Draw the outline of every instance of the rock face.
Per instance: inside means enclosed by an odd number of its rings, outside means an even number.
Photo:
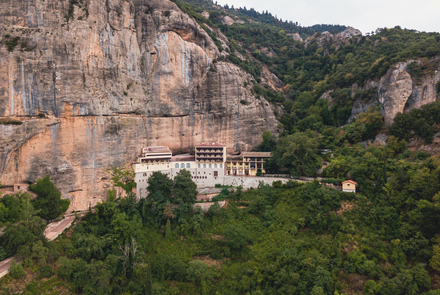
[[[288,33],[287,35],[291,36],[295,41],[303,42],[303,40],[301,36],[297,33]]]
[[[222,20],[222,21],[224,24],[229,26],[234,24],[234,20],[230,17],[228,16],[224,16]]]
[[[354,36],[361,35],[362,35],[362,32],[359,30],[349,26],[343,31],[339,33],[341,36],[350,38]]]
[[[327,31],[320,33],[316,33],[312,36],[305,39],[305,46],[307,47],[310,43],[316,42],[319,47],[323,47],[328,44],[330,44],[337,49],[339,49],[341,45],[346,44],[353,37],[358,35],[362,35],[361,31],[358,30],[352,27],[348,27],[343,31],[336,34],[332,34]]]
[[[166,0],[22,0],[12,1],[0,0],[0,34],[3,38],[0,49],[0,116],[17,118],[25,122],[21,125],[0,125],[0,181],[5,184],[34,181],[48,173],[66,198],[71,198],[71,210],[84,210],[104,197],[109,184],[104,169],[110,165],[128,165],[144,145],[168,145],[175,153],[191,151],[195,145],[203,141],[217,141],[226,144],[229,151],[248,150],[258,145],[263,131],[276,129],[277,123],[270,105],[263,99],[256,99],[248,88],[242,86],[252,78],[234,65],[222,62],[212,63],[221,54],[211,38],[195,21],[180,11],[174,3]],[[19,36],[16,46],[9,51],[5,44],[12,41]],[[45,113],[49,119],[35,119],[39,113]],[[247,104],[241,104],[239,100],[246,100]]]
[[[419,78],[411,77],[408,65],[414,62],[418,63],[419,61],[408,60],[410,61],[397,63],[390,67],[386,74],[378,81],[369,81],[366,85],[365,89],[373,88],[377,88],[377,101],[364,102],[360,101],[355,102],[353,106],[351,121],[358,114],[365,111],[372,106],[380,106],[384,117],[385,125],[390,126],[394,121],[394,119],[399,112],[402,113],[410,110],[435,101],[439,99],[439,95],[436,89],[436,85],[440,80],[440,66],[432,73]],[[436,57],[432,62],[434,62],[440,58]]]
[[[412,92],[413,86],[412,80],[410,74],[405,71],[406,65],[405,63],[399,63],[394,65],[388,70],[387,74],[380,79],[378,86],[379,102],[383,107],[385,125],[390,126],[399,112],[403,112],[407,101]]]

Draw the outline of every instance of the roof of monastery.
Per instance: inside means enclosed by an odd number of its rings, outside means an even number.
[[[241,154],[245,157],[271,157],[271,153],[269,152],[244,152]]]
[[[143,152],[146,153],[170,153],[171,151],[168,147],[164,146],[151,146],[153,147],[148,147],[143,149]]]
[[[195,146],[198,147],[225,147],[225,145],[215,142],[207,142],[203,143]]]

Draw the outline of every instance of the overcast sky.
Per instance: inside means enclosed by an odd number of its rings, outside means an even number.
[[[227,4],[236,8],[240,7],[253,8],[260,12],[267,10],[273,14],[284,20],[291,20],[299,23],[304,26],[308,26],[316,24],[337,24],[355,27],[357,29],[361,30],[363,34],[385,27],[390,28],[395,27],[397,24],[403,28],[414,29],[419,31],[434,32],[440,32],[440,0],[331,0],[223,0],[217,0],[220,5]]]

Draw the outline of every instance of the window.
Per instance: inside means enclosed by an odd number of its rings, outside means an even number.
[[[203,164],[203,168],[206,168],[206,164]]]
[[[185,168],[184,162],[183,164],[182,162],[180,167],[183,168],[181,169]]]
[[[214,168],[217,168],[217,164],[214,164]]]
[[[218,171],[214,171],[214,177],[218,177]]]
[[[212,164],[209,164],[209,168],[212,168]]]
[[[177,162],[175,165],[175,168],[179,168],[179,164]]]
[[[188,162],[186,165],[186,168],[190,168],[190,164]]]
[[[220,168],[223,168],[223,164],[220,164]]]
[[[201,166],[202,165],[198,164],[198,168],[201,168]]]

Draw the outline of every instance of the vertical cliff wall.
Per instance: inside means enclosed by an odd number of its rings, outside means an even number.
[[[253,78],[234,65],[223,62],[213,63],[221,54],[208,34],[192,19],[180,11],[174,3],[166,0],[26,0],[12,1],[0,0],[0,116],[22,120],[22,125],[0,125],[0,180],[5,184],[35,180],[49,173],[65,197],[71,198],[73,210],[84,209],[104,196],[108,183],[103,169],[111,165],[128,165],[144,145],[168,145],[175,153],[193,150],[193,146],[203,141],[218,141],[226,144],[230,151],[248,150],[258,145],[262,131],[276,129],[277,122],[267,101],[255,98],[248,87],[243,86]],[[48,119],[36,119],[39,113],[45,113]]]

